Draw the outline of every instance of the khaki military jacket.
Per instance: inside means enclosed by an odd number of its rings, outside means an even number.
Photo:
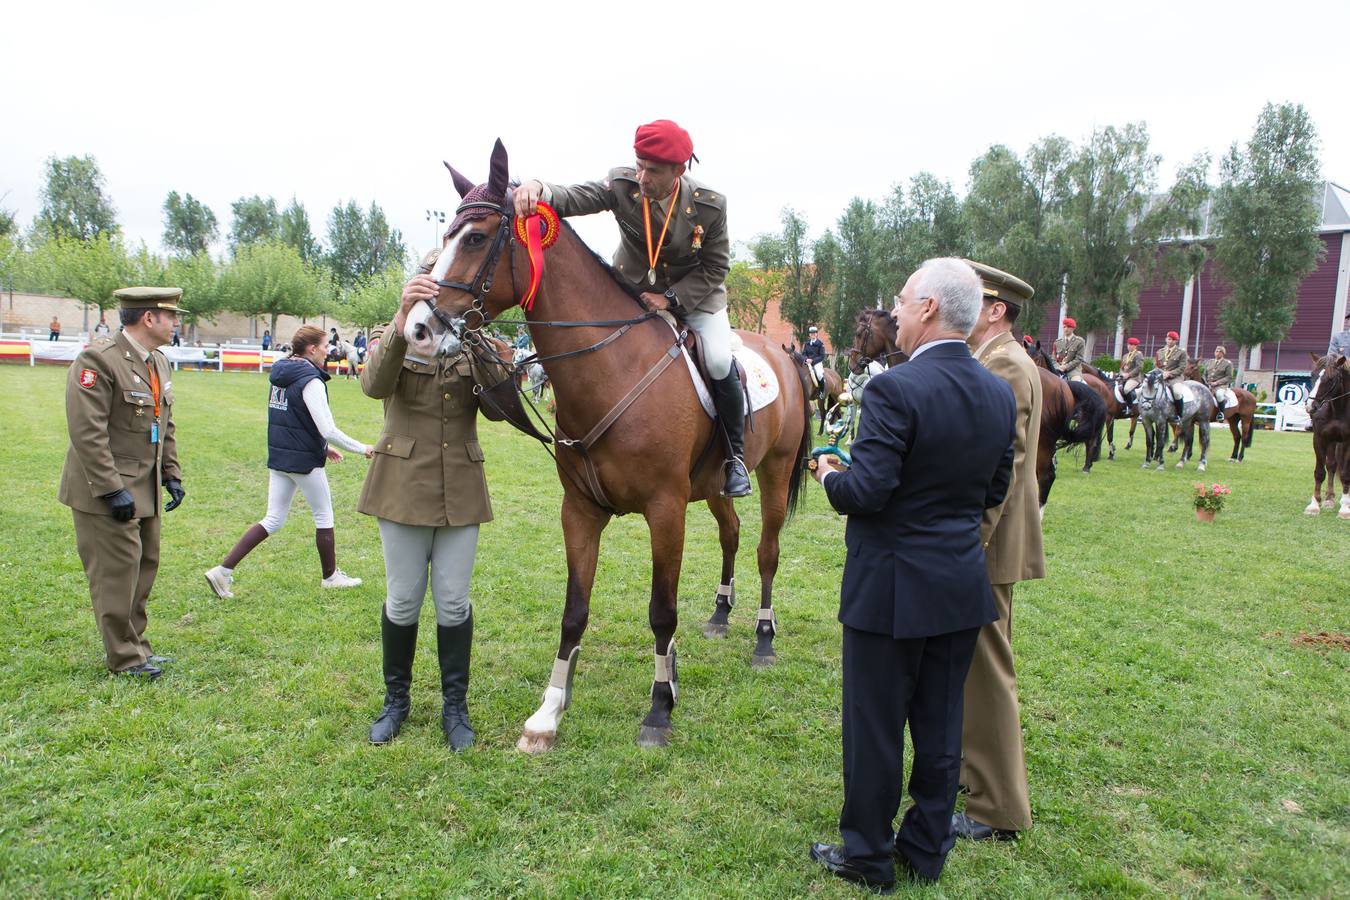
[[[1126,379],[1137,378],[1141,377],[1143,370],[1143,354],[1138,349],[1129,351],[1121,358],[1120,369],[1120,374]]]
[[[655,268],[656,284],[648,284],[648,262],[643,206],[634,168],[626,167],[612,169],[606,179],[567,186],[545,184],[544,199],[563,217],[612,211],[622,236],[612,262],[620,274],[641,290],[658,293],[674,288],[680,308],[710,313],[725,309],[728,303],[724,283],[730,267],[731,253],[724,196],[686,175],[681,177],[678,197]],[[649,203],[653,245],[659,239],[669,200]]]
[[[1057,340],[1054,345],[1057,365],[1066,372],[1073,372],[1082,366],[1086,349],[1085,339],[1076,334],[1071,336],[1063,337]]]
[[[154,365],[161,391],[159,416],[156,420],[148,365],[120,330],[115,337],[96,338],[77,358],[68,373],[65,400],[70,445],[65,459],[58,495],[59,502],[86,513],[111,515],[111,510],[103,496],[124,488],[132,493],[137,518],[154,517],[160,513],[162,480],[181,479],[172,411],[174,401],[171,366],[158,350],[149,353],[149,365]],[[157,422],[159,442],[151,443],[152,430]]]
[[[475,381],[491,384],[507,375],[502,367],[486,373],[467,353],[451,359],[422,361],[408,356],[405,338],[386,325],[372,332],[369,354],[359,380],[366,395],[384,401],[384,431],[373,445],[374,451],[358,505],[358,512],[404,524],[419,526],[460,526],[491,521],[492,512],[484,469],[484,455],[476,432],[478,401],[474,389]]]
[[[1221,388],[1229,388],[1233,385],[1235,378],[1235,367],[1231,360],[1225,358],[1214,360],[1207,364],[1205,370],[1206,384],[1213,390]]]
[[[1006,498],[1000,506],[985,510],[981,527],[990,584],[1007,584],[1045,577],[1045,568],[1036,467],[1043,396],[1039,373],[1035,364],[1010,333],[1004,332],[986,341],[975,353],[977,360],[991,372],[1006,381],[1013,390],[1017,409],[1012,474]]]
[[[1185,349],[1179,345],[1169,349],[1165,344],[1157,353],[1156,363],[1158,368],[1163,371],[1165,379],[1169,384],[1184,377],[1184,372],[1189,363],[1189,358]]]

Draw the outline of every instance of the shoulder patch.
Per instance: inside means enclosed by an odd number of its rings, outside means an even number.
[[[724,210],[726,201],[723,194],[697,182],[692,182],[692,194],[694,201],[700,204]]]
[[[83,368],[79,375],[79,382],[80,386],[87,389],[94,387],[97,381],[98,374],[95,370],[88,368]]]
[[[637,180],[635,168],[630,167],[615,167],[610,170],[608,174],[608,179],[612,181],[615,180],[620,180],[636,182]]]

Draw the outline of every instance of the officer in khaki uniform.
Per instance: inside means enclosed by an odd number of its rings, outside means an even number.
[[[1041,381],[1034,362],[1020,347],[1010,330],[1034,289],[1016,277],[980,263],[968,261],[981,277],[985,294],[981,314],[968,341],[978,361],[1012,387],[1017,409],[1011,482],[1003,505],[985,510],[981,528],[987,569],[1000,619],[981,628],[965,689],[961,781],[969,790],[965,811],[952,816],[956,835],[977,840],[1009,837],[1032,824],[1011,642],[1013,584],[1045,576],[1036,466],[1042,403]]]
[[[731,260],[725,196],[686,175],[686,164],[693,156],[693,143],[686,130],[666,119],[638,127],[633,145],[638,166],[613,168],[603,180],[566,186],[529,179],[513,192],[516,215],[530,215],[541,199],[563,217],[611,212],[620,230],[620,242],[612,261],[617,272],[641,291],[648,308],[675,310],[699,336],[700,348],[711,382],[711,391],[718,416],[727,434],[730,452],[725,464],[723,497],[743,497],[752,492],[743,460],[744,396],[738,374],[734,371],[725,284]]]
[[[1182,403],[1174,388],[1184,380],[1184,372],[1189,363],[1189,358],[1185,349],[1179,345],[1179,334],[1175,331],[1168,331],[1164,346],[1158,350],[1155,361],[1156,367],[1161,370],[1172,396],[1174,406],[1173,423],[1178,422],[1182,409]]]
[[[1226,358],[1226,351],[1223,345],[1217,345],[1214,351],[1214,360],[1205,367],[1204,375],[1207,385],[1215,396],[1217,421],[1224,421],[1223,409],[1236,377],[1236,373],[1233,363]]]
[[[162,511],[175,510],[184,496],[176,450],[171,367],[157,348],[169,343],[178,322],[180,289],[139,287],[115,291],[124,328],[113,337],[97,338],[79,355],[69,371],[66,390],[66,411],[70,441],[58,493],[59,501],[72,508],[78,550],[88,579],[96,620],[103,639],[109,671],[155,679],[168,659],[154,655],[145,634],[147,623],[146,605],[159,564],[161,485],[172,497]]]
[[[1138,349],[1140,341],[1135,336],[1127,339],[1127,349],[1121,358],[1119,374],[1122,380],[1121,392],[1125,400],[1127,412],[1132,412],[1136,391],[1142,380],[1144,359],[1142,352]]]
[[[1076,321],[1066,316],[1062,321],[1064,332],[1062,337],[1055,341],[1054,348],[1056,363],[1066,379],[1082,381],[1082,366],[1085,360],[1086,343],[1083,338],[1075,334]]]
[[[410,710],[410,689],[420,611],[429,585],[434,601],[443,704],[442,727],[447,744],[456,752],[470,747],[476,738],[468,716],[467,697],[474,618],[468,595],[480,524],[493,518],[476,424],[480,406],[475,386],[488,387],[510,376],[503,365],[482,364],[467,351],[451,358],[416,357],[403,332],[408,310],[417,302],[434,297],[437,287],[427,274],[435,257],[432,253],[404,288],[402,307],[392,324],[372,330],[366,365],[359,378],[364,393],[384,402],[384,422],[358,505],[358,511],[378,518],[386,566],[386,598],[381,617],[385,701],[368,737],[372,744],[385,744],[396,738]],[[510,349],[498,341],[492,350],[500,357],[509,357]]]

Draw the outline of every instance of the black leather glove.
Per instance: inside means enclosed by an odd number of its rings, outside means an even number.
[[[185,496],[185,492],[179,479],[170,479],[164,483],[164,488],[168,491],[171,496],[171,500],[163,506],[165,512],[171,511],[177,508]]]
[[[101,497],[109,504],[115,520],[125,522],[134,518],[135,510],[135,502],[131,493],[124,488]]]

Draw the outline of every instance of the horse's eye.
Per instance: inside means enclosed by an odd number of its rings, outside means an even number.
[[[466,236],[466,245],[470,247],[476,247],[482,245],[486,240],[486,235],[478,232],[473,232]]]

